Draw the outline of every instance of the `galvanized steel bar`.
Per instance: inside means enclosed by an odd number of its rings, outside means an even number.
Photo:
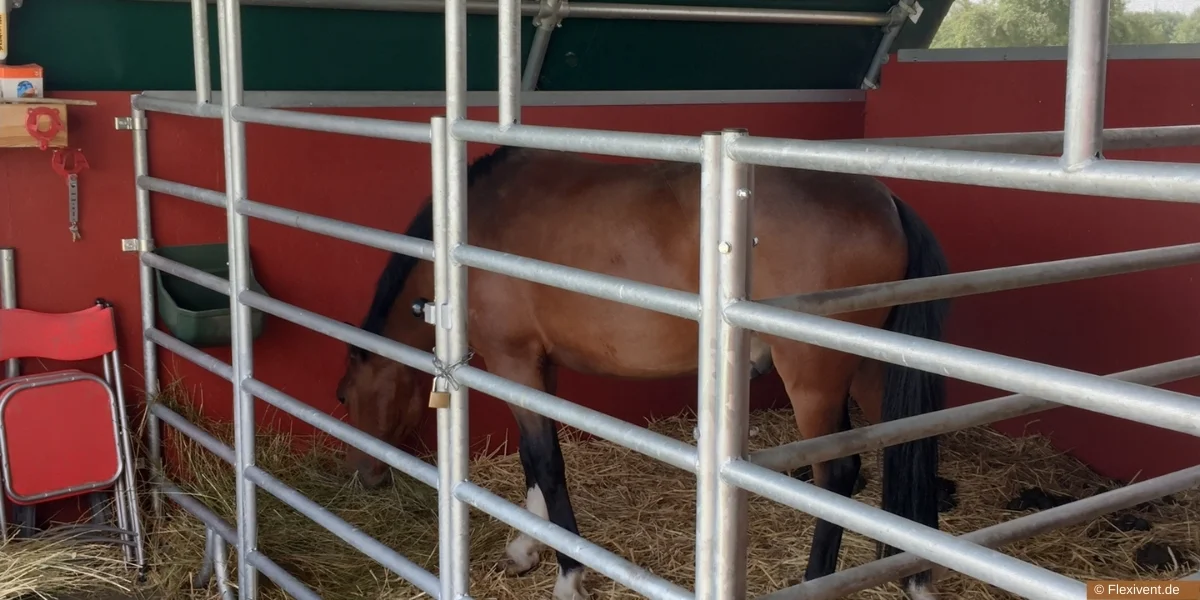
[[[467,243],[467,179],[468,159],[466,142],[451,136],[453,126],[467,118],[467,8],[465,0],[445,0],[445,66],[446,100],[444,158],[444,173],[433,173],[435,186],[444,175],[444,191],[437,200],[442,203],[434,230],[434,240],[437,250],[435,260],[435,277],[442,283],[444,295],[435,298],[439,308],[437,327],[451,329],[436,339],[442,340],[435,350],[441,365],[454,365],[465,361],[468,349],[467,328],[468,285],[466,267],[452,260],[451,252],[459,245]],[[439,568],[443,580],[441,590],[448,600],[470,595],[470,538],[468,506],[453,496],[453,487],[469,478],[469,396],[467,388],[449,385],[450,408],[438,410],[448,437],[447,443],[439,446],[439,506],[448,512],[439,536],[442,545],[448,545]]]
[[[812,439],[794,442],[752,453],[750,459],[751,463],[776,471],[787,471],[803,466],[870,451],[926,437],[943,434],[1044,411],[1062,405],[1037,398],[1018,394],[988,400],[831,434]],[[1160,385],[1193,377],[1200,376],[1200,356],[1186,358],[1107,375],[1104,377],[1144,385]]]
[[[696,321],[701,314],[697,294],[663,287],[539,260],[468,245],[460,245],[453,250],[452,258],[464,265],[599,298]]]
[[[434,598],[440,598],[438,578],[389,547],[378,541],[257,466],[249,466],[245,472],[246,478],[315,523],[323,527],[353,547]]]
[[[241,301],[249,306],[363,349],[367,351],[401,363],[429,374],[434,374],[435,370],[432,364],[433,355],[429,353],[363,330],[359,328],[312,312],[252,291],[246,291],[241,294]]]
[[[199,104],[204,104],[211,101],[211,79],[208,36],[209,28],[207,5],[205,0],[191,0],[191,17],[193,52],[193,64],[196,96],[195,101]]]
[[[150,407],[150,412],[177,431],[199,444],[204,448],[226,462],[233,466],[236,461],[234,449],[223,443],[214,436],[175,411],[162,404],[155,404]]]
[[[535,30],[534,37],[531,43],[530,52],[526,61],[521,83],[522,89],[527,92],[536,90],[537,85],[554,28],[538,26]]]
[[[718,241],[716,267],[718,289],[716,309],[720,311],[747,298],[750,289],[752,236],[753,168],[730,157],[723,151],[720,165],[718,205]],[[715,358],[716,442],[711,449],[717,469],[731,461],[745,459],[748,454],[749,386],[749,332],[726,318],[718,319],[715,333]],[[738,600],[745,598],[748,536],[748,502],[745,490],[720,477],[713,493],[716,526],[712,563],[715,585],[712,598],[719,600]],[[731,129],[722,132],[722,150],[739,137],[746,135],[746,131]]]
[[[187,512],[194,516],[208,528],[229,543],[236,545],[238,541],[238,537],[235,527],[222,518],[202,502],[186,492],[170,481],[164,480],[160,485],[163,495],[174,502]]]
[[[232,381],[232,366],[158,329],[148,329],[144,334],[146,339],[186,359],[209,372],[214,374],[228,381]]]
[[[187,184],[180,183],[144,175],[136,177],[136,184],[139,189],[166,194],[177,197],[224,209],[227,202],[225,193],[210,190]]]
[[[324,600],[302,582],[259,551],[255,551],[246,560],[282,589],[297,600]]]
[[[700,182],[699,296],[700,302],[697,381],[697,472],[695,574],[695,596],[700,599],[713,598],[716,587],[716,574],[713,568],[718,523],[716,511],[716,493],[720,482],[717,458],[717,439],[720,404],[715,375],[717,369],[716,344],[721,318],[720,289],[717,269],[721,187],[722,137],[721,132],[705,132],[702,137],[702,155]]]
[[[258,531],[256,489],[245,477],[255,463],[255,421],[254,398],[243,390],[241,382],[253,376],[253,356],[250,308],[239,301],[239,293],[249,289],[249,247],[247,218],[235,210],[247,195],[246,152],[245,125],[234,118],[232,108],[241,104],[243,92],[240,9],[239,0],[218,0],[222,85],[225,101],[221,106],[224,138],[226,181],[231,322],[235,450],[237,461],[235,472],[237,503],[239,600],[256,600],[258,596],[257,572],[245,559],[257,550]]]
[[[377,459],[427,485],[436,489],[438,484],[436,467],[400,450],[389,444],[286,394],[259,380],[251,379],[245,381],[243,385],[246,391],[317,429],[359,449]]]
[[[1025,360],[831,319],[748,302],[740,302],[725,309],[726,319],[736,325],[765,333],[871,358],[1028,395],[1133,421],[1200,436],[1200,402],[1193,396],[1143,386]]]
[[[1054,530],[1087,522],[1100,516],[1195,487],[1200,481],[1200,465],[1054,507],[961,535],[957,539],[990,548],[996,548]],[[933,566],[931,562],[911,553],[903,553],[834,573],[827,576],[763,596],[758,600],[830,600],[927,570]],[[957,570],[957,561],[947,565]],[[1043,597],[1035,594],[1028,597]]]
[[[563,424],[604,439],[615,444],[635,451],[685,471],[695,473],[697,466],[697,453],[695,447],[678,440],[571,402],[547,393],[514,382],[474,367],[462,367],[454,373],[460,382],[473,389],[550,418]]]
[[[736,159],[754,164],[917,180],[1047,192],[1179,202],[1200,202],[1200,165],[1141,161],[1107,160],[1093,162],[1073,171],[1064,170],[1060,159],[1049,157],[889,146],[858,142],[796,140],[746,136],[729,150]]]
[[[837,140],[851,142],[863,142],[872,144],[1002,153],[1046,155],[1062,155],[1064,139],[1064,130],[1028,132],[954,135]],[[1105,151],[1115,151],[1194,146],[1200,145],[1200,125],[1179,125],[1173,126],[1104,129],[1102,133],[1102,146]]]
[[[851,26],[882,26],[888,24],[888,15],[884,13],[720,7],[607,3],[571,2],[571,16],[581,18],[721,22],[804,24]],[[442,13],[445,5],[439,0],[243,0],[243,4],[251,6],[292,7],[403,12],[419,12]],[[484,0],[466,0],[465,5],[469,14],[491,15],[497,12],[496,3]],[[536,15],[538,7],[536,3],[524,2],[521,6],[522,13],[527,16]],[[189,0],[142,0],[161,2],[181,2]]]
[[[450,131],[454,140],[593,154],[698,163],[700,158],[700,147],[699,138],[692,136],[667,135],[526,125],[522,124],[503,129],[494,123],[468,120],[450,120]]]
[[[14,248],[0,248],[0,309],[17,309],[16,284],[15,252]],[[20,364],[18,358],[12,358],[5,361],[5,378],[12,378],[20,375]]]
[[[876,89],[878,85],[878,77],[883,65],[887,58],[891,47],[900,33],[909,13],[915,10],[911,6],[913,0],[899,0],[888,13],[890,20],[884,27],[884,33],[873,55],[860,87],[864,89]]]
[[[384,230],[359,225],[253,201],[247,199],[238,206],[238,213],[294,228],[417,258],[432,261],[434,257],[433,242]]]
[[[224,279],[164,257],[155,253],[149,252],[141,255],[141,263],[147,266],[176,276],[227,296],[230,294],[230,282]]]
[[[521,23],[520,0],[498,0],[498,122],[500,126],[511,125],[520,122],[521,108]]]
[[[470,482],[462,482],[455,487],[454,495],[468,504],[541,542],[574,558],[607,577],[647,598],[674,600],[691,600],[695,597],[687,590],[667,581],[602,547],[568,531],[498,496],[486,489]]]
[[[253,123],[290,128],[417,143],[429,143],[429,128],[427,124],[374,118],[324,114],[272,108],[259,108],[238,105],[233,108],[234,117],[239,121],[245,123]]]
[[[1063,166],[1069,170],[1077,169],[1101,157],[1107,56],[1110,0],[1071,0],[1069,10],[1069,24],[1066,69],[1066,96],[1064,130]]]
[[[150,491],[152,512],[157,516],[162,516],[162,499],[156,483],[162,475],[162,450],[161,427],[156,416],[151,412],[147,418],[147,450],[151,482]],[[149,175],[146,112],[133,107],[131,99],[132,141],[135,180]],[[143,258],[152,251],[153,237],[149,191],[135,185],[136,226],[139,257]],[[139,274],[140,318],[143,330],[153,328],[157,320],[155,274],[149,265],[139,263]],[[159,391],[158,353],[155,344],[143,338],[143,387],[147,403],[156,404]],[[207,53],[207,20],[205,20],[204,46]],[[209,77],[207,71],[208,58],[206,53],[204,61],[205,77]]]
[[[1059,600],[1079,600],[1086,595],[1085,584],[973,543],[924,526],[907,519],[782,474],[742,461],[732,461],[724,465],[721,475],[724,479],[745,489],[780,503],[952,568],[956,571],[1027,598]]]
[[[864,285],[762,300],[763,304],[825,316],[896,305],[1038,286],[1200,263],[1200,243],[1196,243],[1020,265],[937,276]]]
[[[222,106],[214,104],[198,104],[194,102],[147,97],[140,95],[135,95],[133,101],[134,107],[141,110],[201,118],[218,119],[222,117],[223,110]],[[224,80],[224,73],[221,78]],[[218,20],[220,24],[220,14]]]

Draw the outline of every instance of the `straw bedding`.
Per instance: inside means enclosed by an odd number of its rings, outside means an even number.
[[[582,439],[573,429],[561,432],[571,494],[581,532],[589,539],[688,589],[693,575],[694,477],[606,442]],[[1119,485],[1099,477],[1079,462],[1052,449],[1042,437],[1008,438],[989,428],[977,428],[944,436],[941,475],[956,483],[955,506],[942,514],[942,530],[960,534],[1036,511],[1017,509],[1023,490],[1025,503],[1053,503],[1060,495],[1078,499]],[[1004,552],[1079,579],[1173,579],[1200,569],[1199,491],[1193,491],[1005,547]],[[259,433],[258,464],[311,498],[427,569],[437,571],[436,493],[399,473],[391,487],[367,492],[343,475],[338,453],[319,441],[311,444],[284,433]],[[266,493],[259,491],[260,549],[327,599],[405,599],[425,596]],[[794,583],[803,572],[814,521],[810,517],[751,495],[749,585],[751,598]],[[481,599],[549,599],[557,571],[552,551],[542,551],[542,565],[524,577],[507,577],[494,568],[514,531],[484,514],[471,510],[472,596]],[[201,591],[190,587],[203,547],[203,526],[168,503],[169,511],[148,539],[153,569],[143,591],[154,597],[215,599],[215,588]],[[180,484],[231,522],[234,512],[233,479],[228,465],[179,436],[170,436],[172,449],[182,472]],[[471,466],[471,479],[514,502],[524,499],[523,476],[516,454],[477,458]],[[754,413],[751,445],[757,450],[797,439],[790,410]],[[951,572],[938,584],[943,597],[974,599],[1012,598],[1010,594]],[[839,570],[873,560],[875,542],[847,531]],[[641,596],[592,572],[584,584],[596,599],[633,599]],[[878,506],[880,482],[877,452],[862,457],[866,487],[855,497]],[[690,441],[694,419],[678,417],[659,420],[648,425],[659,433]],[[896,584],[851,595],[856,599],[904,598]],[[231,426],[204,422],[205,427],[228,443]],[[284,598],[282,591],[263,579],[262,598]],[[174,398],[163,398],[198,423],[196,413]],[[1157,553],[1166,565],[1158,569],[1144,565]],[[297,454],[294,448],[301,440],[308,448]]]

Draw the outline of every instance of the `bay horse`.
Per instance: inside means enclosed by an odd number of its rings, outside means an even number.
[[[669,162],[609,163],[561,152],[501,147],[469,165],[468,242],[476,246],[695,293],[699,287],[700,165]],[[878,180],[864,176],[755,166],[754,236],[751,299],[945,274],[949,270],[938,242],[919,217]],[[553,395],[559,366],[586,374],[641,379],[674,377],[697,372],[698,323],[472,268],[468,275],[469,343],[491,373]],[[945,383],[940,376],[768,335],[753,334],[752,359],[757,374],[773,365],[786,388],[800,435],[807,439],[850,429],[849,401],[852,397],[872,421],[897,419],[942,408]],[[412,368],[351,346],[337,394],[355,427],[395,445],[415,429],[428,405]],[[383,270],[362,329],[417,348],[432,349],[436,330],[417,315],[434,291],[433,263],[394,253]],[[555,421],[511,405],[519,430],[519,453],[526,480],[525,508],[571,532],[577,533]],[[883,509],[933,528],[937,528],[937,438],[925,438],[884,450]],[[940,339],[948,302],[932,301],[837,315],[837,319],[930,339]],[[804,578],[811,580],[835,571],[843,532],[841,527],[818,519]],[[812,465],[813,483],[849,498],[862,463],[857,455]],[[522,533],[506,547],[505,569],[509,575],[525,574],[539,564],[540,544]],[[554,600],[585,599],[582,564],[560,552]],[[382,485],[390,474],[385,464],[349,446],[346,461],[366,487]],[[432,207],[428,202],[405,231],[408,236],[432,240]],[[927,571],[904,580],[913,598],[932,598],[933,578]],[[897,550],[880,546],[881,556]]]

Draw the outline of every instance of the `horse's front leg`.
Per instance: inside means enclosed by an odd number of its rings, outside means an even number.
[[[510,406],[519,428],[519,453],[526,480],[526,509],[572,533],[579,534],[567,488],[565,468],[555,421],[524,409]],[[541,357],[517,361],[507,357],[496,360],[489,357],[489,369],[492,373],[539,390],[554,394],[555,384],[554,366],[548,365]],[[582,600],[588,596],[583,587],[584,566],[575,559],[557,551],[559,574],[554,590],[554,600]],[[512,576],[528,572],[538,565],[542,544],[524,533],[520,533],[507,547],[505,571]]]

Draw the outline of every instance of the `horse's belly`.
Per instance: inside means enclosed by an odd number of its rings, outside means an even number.
[[[619,323],[590,321],[582,314],[575,327],[547,331],[549,356],[554,363],[578,372],[595,375],[634,378],[657,378],[670,377],[696,370],[698,351],[696,325],[669,317],[661,317],[640,311],[644,316]]]

